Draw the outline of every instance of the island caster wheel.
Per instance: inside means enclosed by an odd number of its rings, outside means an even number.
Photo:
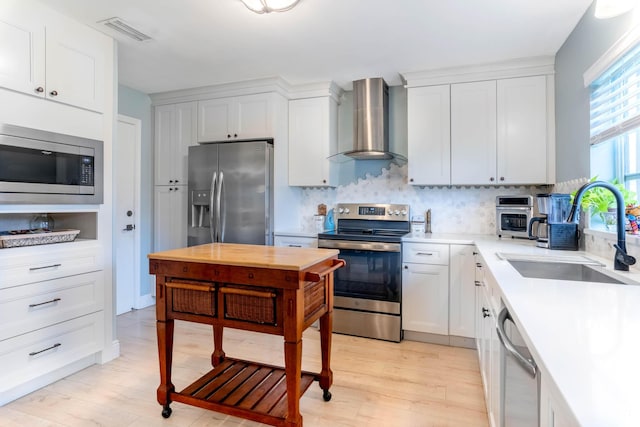
[[[328,391],[330,390],[324,390],[323,393],[323,400],[327,402],[331,400],[332,394]]]
[[[169,418],[172,412],[172,409],[168,406],[170,405],[165,405],[164,407],[163,405],[162,416],[165,418]]]

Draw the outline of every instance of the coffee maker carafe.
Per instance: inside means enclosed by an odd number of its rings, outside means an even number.
[[[575,237],[575,228],[566,222],[571,206],[570,201],[571,197],[569,194],[553,193],[547,194],[538,194],[537,197],[538,210],[543,216],[531,218],[529,225],[529,239],[536,239],[536,246],[550,249],[577,250],[577,240]],[[537,224],[537,226],[534,233],[534,224]]]

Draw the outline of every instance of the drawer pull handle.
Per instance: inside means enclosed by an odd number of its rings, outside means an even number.
[[[29,308],[37,307],[40,306],[48,304],[57,303],[55,302],[61,301],[61,298],[56,298],[49,301],[33,304],[29,304]]]
[[[425,252],[417,252],[416,255],[421,256],[433,256],[434,254],[435,253]]]
[[[215,292],[215,286],[207,284],[196,284],[176,282],[166,282],[165,285],[168,288],[188,290],[207,292]]]
[[[220,289],[221,293],[226,294],[241,295],[246,296],[250,296],[262,298],[275,298],[276,294],[272,292],[258,291],[246,289],[228,288],[224,287]]]
[[[39,351],[31,352],[30,351],[29,356],[34,356],[47,351],[50,350],[54,349],[61,346],[61,343],[55,343],[55,344],[49,347]]]
[[[287,246],[292,247],[296,247],[300,248],[303,246],[300,244],[290,244]]]
[[[59,267],[62,265],[59,262],[58,264],[54,264],[40,267],[33,267],[29,268],[30,271],[34,271],[43,269]]]

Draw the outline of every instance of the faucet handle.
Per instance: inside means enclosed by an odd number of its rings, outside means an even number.
[[[623,264],[627,266],[633,265],[637,262],[636,261],[635,257],[632,256],[627,254],[618,244],[614,244],[613,246],[616,250],[615,258],[616,262],[622,263]]]

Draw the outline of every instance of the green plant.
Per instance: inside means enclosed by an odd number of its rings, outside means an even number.
[[[616,202],[614,194],[606,188],[599,187],[595,187],[588,190],[583,195],[581,202],[581,207],[583,211],[588,212],[594,217],[597,213],[605,224],[606,222],[605,215],[608,211],[616,206]],[[623,197],[625,206],[633,205],[637,204],[636,193],[628,190],[615,178],[609,182],[619,190]],[[571,201],[573,202],[577,190],[571,193]],[[597,175],[589,180],[589,182],[597,181]]]

